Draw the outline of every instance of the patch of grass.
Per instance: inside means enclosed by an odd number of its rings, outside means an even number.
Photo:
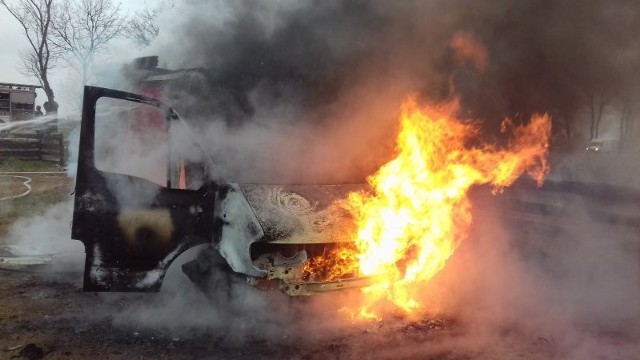
[[[61,170],[58,164],[54,162],[48,161],[27,160],[13,159],[4,159],[0,161],[0,172],[16,172],[31,171],[35,172],[46,171],[59,171]]]
[[[52,205],[71,199],[71,194],[73,185],[72,179],[68,178],[63,174],[36,174],[28,176],[33,179],[31,183],[32,190],[29,195],[20,198],[7,200],[0,202],[0,244],[2,243],[2,239],[13,222],[20,218],[32,216],[42,213]],[[22,192],[23,188],[18,188],[17,193]]]

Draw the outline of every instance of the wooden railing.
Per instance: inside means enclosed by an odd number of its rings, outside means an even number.
[[[50,161],[58,163],[60,166],[64,166],[65,159],[64,142],[63,135],[59,133],[50,133],[41,132],[37,133],[15,133],[4,135],[0,135],[0,160],[11,159],[33,160]]]

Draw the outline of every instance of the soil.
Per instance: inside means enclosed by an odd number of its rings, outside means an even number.
[[[26,196],[14,199],[5,200],[0,202],[0,246],[3,242],[2,238],[7,232],[9,226],[20,217],[34,215],[45,210],[49,206],[69,198],[73,187],[72,179],[68,178],[64,172],[58,173],[0,173],[0,198],[18,195],[24,193],[26,189],[24,176],[32,180],[28,184],[31,188],[31,192]],[[13,176],[15,175],[20,176],[20,178]]]
[[[368,342],[375,343],[382,358],[398,358],[392,355],[398,335],[415,343],[435,342],[440,338],[454,336],[455,326],[442,321],[416,321],[405,323],[395,322],[387,324],[379,323],[335,336],[330,335],[313,341],[283,338],[276,340],[250,336],[242,342],[227,342],[223,331],[199,332],[189,337],[178,337],[164,330],[142,329],[114,324],[110,315],[94,316],[117,303],[126,307],[126,301],[139,301],[119,294],[99,294],[82,292],[80,282],[81,274],[64,274],[34,273],[0,270],[0,359],[164,359],[228,359],[295,358],[299,359],[358,358],[368,351],[362,346]],[[438,349],[435,354],[424,354],[426,359],[469,359],[468,355]],[[382,340],[392,332],[395,336]],[[151,297],[158,295],[144,294]]]
[[[147,302],[162,298],[162,294],[101,294],[82,291],[82,273],[28,272],[0,270],[0,359],[264,359],[359,359],[363,358],[456,360],[479,359],[547,359],[553,357],[553,348],[547,339],[525,338],[515,345],[509,340],[488,349],[481,347],[459,347],[455,341],[464,336],[465,328],[454,321],[432,318],[410,319],[396,318],[383,321],[374,321],[313,334],[313,325],[305,327],[309,333],[291,331],[282,333],[264,328],[269,335],[261,336],[262,329],[254,329],[243,336],[230,339],[227,328],[202,326],[202,321],[191,331],[182,329],[178,334],[166,326],[154,326],[154,322],[122,322],[127,313],[134,314]],[[2,238],[13,221],[19,217],[35,213],[58,201],[66,199],[71,191],[71,181],[63,175],[44,175],[31,175],[33,190],[29,196],[0,204],[5,216],[0,227],[0,245],[4,245]],[[156,314],[175,312],[175,309],[162,310],[162,302],[156,302]],[[175,296],[163,289],[165,301]],[[202,315],[210,310],[205,306]],[[170,314],[179,317],[183,314]]]

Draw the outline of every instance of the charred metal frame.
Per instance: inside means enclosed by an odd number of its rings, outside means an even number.
[[[303,277],[304,267],[316,248],[348,241],[349,228],[343,226],[341,211],[330,207],[331,201],[352,191],[366,189],[361,185],[294,185],[286,186],[205,182],[198,190],[173,189],[171,181],[176,159],[167,154],[167,186],[161,186],[143,178],[99,170],[95,164],[96,103],[100,98],[110,98],[152,106],[164,111],[168,133],[172,122],[180,118],[171,108],[152,98],[115,90],[86,86],[84,92],[72,231],[72,238],[83,242],[86,252],[84,291],[129,291],[150,292],[159,290],[168,267],[183,251],[200,244],[212,244],[197,259],[183,265],[183,271],[193,281],[206,289],[205,275],[224,274],[216,286],[242,276],[254,287],[265,290],[277,288],[289,296],[301,296],[370,286],[370,278],[348,277],[325,282]],[[626,230],[637,231],[640,227],[640,219],[636,214],[640,205],[640,194],[637,190],[605,185],[547,181],[542,188],[535,190],[531,182],[522,180],[505,190],[497,204],[505,209],[504,216],[512,219],[513,226],[524,226],[531,223],[562,227],[561,218],[567,216],[576,197],[585,205],[592,220]],[[154,196],[144,204],[120,202],[109,183]],[[491,193],[487,187],[473,188],[472,197]],[[613,202],[627,205],[624,212],[614,212],[609,209]],[[553,201],[541,202],[536,200],[541,196],[553,197]]]
[[[194,246],[211,242],[214,234],[214,212],[216,185],[209,181],[197,190],[172,189],[169,175],[166,188],[134,176],[105,172],[95,167],[95,133],[96,103],[101,98],[111,98],[153,106],[166,112],[167,130],[171,122],[178,118],[176,113],[158,100],[135,94],[104,88],[85,86],[84,93],[73,217],[72,238],[83,242],[86,253],[83,287],[85,291],[129,291],[152,292],[159,290],[168,267],[181,253]],[[149,206],[122,206],[107,185],[108,181],[116,181],[120,184],[155,193]],[[172,167],[169,162],[167,171]]]
[[[208,251],[202,251],[198,258],[183,265],[183,272],[198,285],[206,288],[206,282],[200,277],[220,273],[224,279],[236,276],[243,277],[253,286],[275,288],[290,296],[301,296],[365,286],[370,283],[368,279],[344,279],[328,282],[305,281],[302,274],[308,254],[303,250],[291,258],[283,257],[279,251],[281,246],[287,247],[291,241],[288,237],[294,234],[310,236],[301,245],[318,246],[325,235],[332,243],[341,237],[343,228],[332,222],[334,211],[326,209],[316,212],[317,201],[308,201],[302,196],[277,186],[227,183],[219,184],[207,180],[198,190],[173,189],[171,184],[172,174],[180,160],[173,157],[169,146],[166,186],[161,186],[143,178],[104,171],[95,167],[96,105],[100,98],[110,98],[152,106],[165,112],[167,134],[169,135],[171,123],[179,118],[171,108],[152,98],[110,89],[87,86],[84,91],[72,231],[72,238],[83,242],[86,254],[83,288],[87,291],[126,291],[151,292],[159,290],[168,267],[184,251],[198,244],[212,244]],[[303,186],[295,191],[316,193],[321,198],[352,190],[353,186],[322,185],[304,191]],[[115,195],[123,187],[134,193],[154,194],[150,202],[127,201]],[[251,244],[270,243],[273,248],[265,247],[266,257],[252,258]],[[282,202],[286,199],[309,205],[309,209],[287,208]],[[256,210],[260,213],[266,228],[258,221]],[[246,200],[249,193],[253,202],[253,206]]]

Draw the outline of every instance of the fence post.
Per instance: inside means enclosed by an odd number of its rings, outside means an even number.
[[[59,166],[62,167],[63,167],[65,162],[64,159],[64,142],[62,133],[58,133],[59,155]]]
[[[45,133],[43,132],[38,132],[38,160],[42,160],[43,158],[44,149]]]

